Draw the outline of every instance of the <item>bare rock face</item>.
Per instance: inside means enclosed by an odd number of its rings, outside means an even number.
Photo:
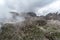
[[[27,15],[34,17],[36,17],[36,14],[33,12],[28,12]]]
[[[45,18],[48,20],[52,20],[50,19],[56,20],[60,20],[60,15],[57,11],[56,13],[48,13]]]

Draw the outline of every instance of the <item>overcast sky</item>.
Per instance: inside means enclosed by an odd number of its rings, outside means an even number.
[[[54,12],[58,12],[56,11],[60,12],[60,0],[55,0],[54,2],[50,3],[50,4],[45,6],[41,8],[38,8],[37,15],[41,16],[39,15],[45,15],[51,12],[53,13]]]
[[[60,0],[0,0],[0,18],[10,18],[11,16],[11,14],[9,12],[13,10],[19,12],[23,12],[34,11],[38,14],[36,15],[43,15],[43,11],[46,15],[47,12],[56,11],[59,9],[60,5]]]
[[[6,2],[7,4],[5,5],[9,6],[7,7],[13,10],[15,10],[19,12],[28,11],[34,11],[37,7],[41,7],[46,5],[47,3],[47,5],[55,0],[7,0]]]

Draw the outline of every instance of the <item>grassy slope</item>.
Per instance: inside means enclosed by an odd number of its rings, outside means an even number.
[[[31,23],[31,20],[30,23],[29,22],[25,23],[26,25],[24,25],[24,27],[21,28],[19,26],[16,26],[16,27],[13,25],[12,24],[7,24],[2,27],[2,32],[0,33],[0,40],[48,40],[49,39],[49,40],[60,40],[60,32],[57,31],[57,29],[55,27],[47,25],[44,24],[43,26],[41,24],[43,24],[44,22],[42,22],[42,23],[40,22],[41,20],[40,21],[39,20],[35,20],[34,23]],[[36,25],[35,23],[37,23]],[[39,21],[39,22],[38,22]],[[52,28],[51,28],[52,27]]]

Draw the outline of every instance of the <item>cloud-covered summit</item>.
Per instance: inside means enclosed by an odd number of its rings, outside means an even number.
[[[37,10],[35,9],[39,7],[40,8],[44,7],[44,6],[49,4],[53,2],[55,0],[5,0],[4,2],[6,3],[4,5],[0,5],[0,20],[4,19],[4,20],[8,19],[12,19],[11,18],[12,15],[8,12],[12,12],[10,11],[14,10],[20,13],[21,12],[23,12],[33,11]]]

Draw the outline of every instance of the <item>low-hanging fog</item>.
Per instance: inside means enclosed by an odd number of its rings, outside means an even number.
[[[40,13],[44,11],[42,10],[48,9],[46,10],[51,10],[48,8],[53,8],[51,7],[52,3],[54,6],[59,6],[56,4],[57,5],[53,4],[58,1],[59,0],[1,0],[0,3],[0,21],[2,22],[9,19],[10,20],[12,15],[9,13],[12,11],[19,12],[17,13],[26,12],[30,12],[28,11],[32,12],[30,11],[36,12],[37,15],[40,15],[44,13]],[[55,8],[54,7],[54,9],[55,9]],[[58,8],[57,7],[57,9],[58,9]]]

